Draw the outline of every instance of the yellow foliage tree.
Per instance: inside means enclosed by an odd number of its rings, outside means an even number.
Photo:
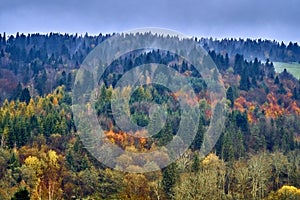
[[[26,181],[31,187],[31,198],[34,199],[49,199],[49,200],[61,198],[62,193],[61,186],[61,182],[62,180],[60,176],[61,167],[59,163],[59,157],[55,151],[50,150],[45,153],[44,152],[40,152],[39,156],[29,156],[25,159],[24,164],[22,168],[23,174],[28,177]],[[31,171],[33,173],[28,173]]]
[[[277,191],[275,192],[270,193],[270,195],[265,199],[268,200],[299,200],[300,198],[300,189],[297,188],[293,186],[289,186],[285,185]]]
[[[123,199],[138,200],[145,200],[150,199],[150,187],[146,178],[143,174],[127,174],[125,177],[124,181],[124,185],[126,185],[126,187],[124,193],[121,194],[121,198]]]

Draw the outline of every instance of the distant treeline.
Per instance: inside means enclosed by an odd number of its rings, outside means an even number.
[[[209,38],[199,38],[201,39],[194,38],[207,50],[215,50],[215,51],[223,54],[228,53],[230,57],[236,54],[240,54],[244,55],[246,59],[250,60],[254,60],[256,57],[260,60],[266,60],[268,59],[274,62],[300,62],[300,48],[299,44],[290,42],[287,45],[283,42],[280,43],[274,40],[273,41],[260,39],[255,40],[249,39],[223,39],[221,40]]]

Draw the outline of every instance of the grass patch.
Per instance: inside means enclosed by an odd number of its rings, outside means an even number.
[[[291,63],[277,62],[272,63],[274,64],[275,69],[277,73],[281,73],[284,69],[288,69],[286,70],[298,79],[300,79],[300,63]]]

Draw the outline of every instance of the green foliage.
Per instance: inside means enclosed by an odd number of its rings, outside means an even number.
[[[234,105],[234,101],[236,97],[235,98],[234,92],[232,87],[230,87],[227,89],[226,96],[229,101],[230,99],[230,106],[232,109]]]
[[[200,161],[199,156],[196,152],[193,157],[192,164],[192,172],[198,172],[200,169]]]
[[[0,36],[0,55],[2,62],[0,71],[1,87],[0,99],[3,103],[0,110],[0,199],[46,199],[50,196],[54,199],[148,199],[152,198],[163,199],[271,199],[298,198],[299,189],[285,185],[300,187],[299,139],[300,119],[298,111],[300,83],[289,74],[294,66],[282,64],[287,70],[277,76],[271,60],[286,61],[299,61],[299,46],[294,44],[286,45],[268,41],[232,40],[215,41],[208,39],[199,39],[200,43],[207,48],[216,49],[208,52],[222,74],[227,89],[226,96],[230,101],[225,128],[214,150],[217,155],[211,154],[201,160],[197,152],[201,147],[205,131],[209,124],[211,113],[208,88],[194,67],[171,52],[155,50],[139,54],[134,53],[114,61],[102,77],[104,83],[99,92],[99,96],[95,106],[103,130],[121,131],[114,124],[110,102],[116,92],[113,88],[121,77],[120,72],[126,72],[141,64],[157,62],[165,64],[186,76],[195,92],[201,111],[197,134],[190,148],[194,156],[181,158],[180,163],[183,167],[178,170],[177,163],[173,163],[154,176],[139,174],[123,174],[106,168],[88,153],[74,134],[76,130],[72,117],[71,108],[72,100],[69,92],[72,88],[75,75],[80,64],[91,50],[110,35],[89,36],[65,35],[51,33],[47,35],[11,36],[9,40]],[[180,113],[176,95],[164,87],[155,85],[137,87],[130,98],[130,112],[132,121],[141,126],[146,126],[149,122],[149,112],[146,106],[137,104],[143,101],[156,103],[167,108],[166,123],[160,132],[145,146],[149,149],[165,145],[172,140],[177,131],[180,120]],[[82,75],[83,81],[75,86],[77,94],[81,94],[86,86],[90,90],[94,85],[92,74],[86,70]],[[268,117],[265,112],[276,112],[278,107],[284,109],[283,115]],[[157,77],[162,81],[168,81],[168,75],[158,72]],[[233,103],[243,96],[246,102],[242,102],[239,108]],[[154,72],[148,72],[141,74],[150,81]],[[271,59],[264,63],[255,58],[263,59],[266,53]],[[274,102],[266,98],[269,93],[274,96]],[[132,91],[131,87],[123,91],[123,95]],[[212,73],[216,79],[218,75],[216,70]],[[20,83],[14,83],[17,77]],[[54,93],[47,94],[55,88]],[[125,159],[137,159],[129,157]]]
[[[162,182],[162,186],[166,195],[166,198],[169,199],[174,199],[174,189],[175,185],[178,180],[178,173],[177,164],[175,163],[171,163],[171,164],[162,170],[163,177]]]
[[[37,98],[34,100],[30,100],[28,103],[16,101],[18,102],[13,101],[8,105],[3,106],[0,111],[0,130],[3,130],[2,137],[2,146],[7,146],[12,148],[15,146],[20,147],[27,144],[32,141],[33,137],[39,134],[45,135],[48,140],[52,134],[59,134],[65,136],[69,135],[73,129],[73,123],[71,117],[70,109],[64,105],[59,105],[59,100],[63,99],[64,93],[60,87],[56,91],[62,91],[55,94],[51,94],[44,98]]]

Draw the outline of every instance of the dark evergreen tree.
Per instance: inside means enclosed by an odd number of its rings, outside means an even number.
[[[248,76],[246,72],[244,72],[241,76],[240,84],[239,88],[242,90],[248,91],[250,88],[251,84]]]
[[[174,189],[175,185],[178,180],[178,168],[176,163],[174,161],[173,163],[169,165],[165,168],[162,170],[163,176],[162,182],[162,186],[166,195],[166,198],[169,199],[174,199]]]
[[[6,33],[4,32],[3,34],[3,38],[2,39],[3,45],[6,45]]]
[[[13,92],[12,99],[15,100],[19,99],[21,95],[22,91],[22,86],[20,82],[19,82],[16,88]]]
[[[279,78],[280,77],[276,76],[274,82],[274,84],[278,85],[280,83]]]
[[[192,168],[192,172],[198,172],[200,169],[200,161],[199,157],[197,153],[196,152],[193,156]]]
[[[17,191],[11,199],[12,200],[30,200],[30,195],[27,189],[26,188],[22,188],[18,191]]]
[[[293,89],[293,97],[295,100],[299,100],[300,98],[299,91],[295,86]]]
[[[234,92],[232,87],[230,86],[227,90],[226,95],[228,100],[230,100],[230,106],[232,109],[234,105],[235,97]]]
[[[20,99],[20,102],[26,102],[28,104],[31,98],[30,93],[28,89],[29,88],[24,88],[26,89],[23,89],[21,93],[20,97],[19,101]]]
[[[43,70],[42,71],[41,75],[38,75],[35,80],[36,84],[36,86],[35,86],[39,94],[39,95],[43,95],[45,92],[46,86],[45,84],[47,80],[47,73],[45,69]]]

